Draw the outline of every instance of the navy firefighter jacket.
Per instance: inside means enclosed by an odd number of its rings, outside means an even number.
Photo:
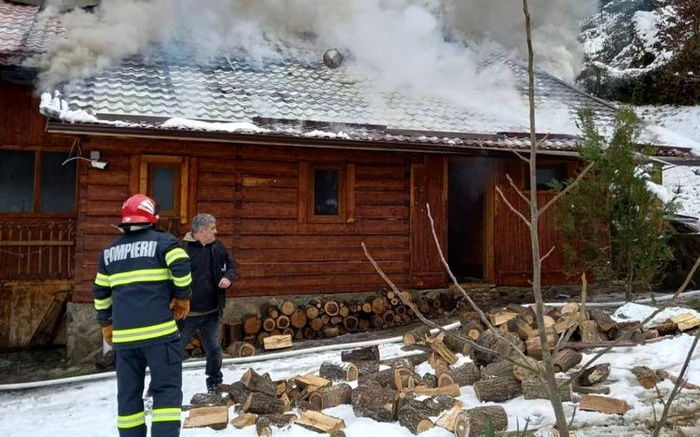
[[[170,234],[150,228],[140,230],[127,232],[115,241],[101,253],[98,271],[93,288],[93,294],[98,323],[102,326],[113,325],[113,345],[115,350],[144,346],[170,341],[178,336],[178,329],[170,307],[171,298],[185,299],[191,297],[190,285],[192,281],[190,259],[175,237]]]

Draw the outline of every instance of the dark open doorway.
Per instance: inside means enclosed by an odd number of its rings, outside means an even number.
[[[449,161],[448,174],[448,262],[459,283],[482,282],[487,279],[487,242],[488,238],[486,214],[487,195],[489,186],[491,163],[487,158],[467,157],[465,158],[455,158]]]

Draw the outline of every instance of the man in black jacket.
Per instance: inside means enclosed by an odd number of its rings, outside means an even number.
[[[226,291],[232,284],[235,278],[235,267],[224,245],[216,239],[216,219],[212,215],[203,213],[195,216],[191,224],[191,231],[184,238],[184,247],[190,258],[192,269],[192,298],[189,316],[178,322],[183,349],[197,330],[206,356],[207,391],[212,392],[223,382],[222,368],[222,351],[219,335],[220,323],[226,301]]]

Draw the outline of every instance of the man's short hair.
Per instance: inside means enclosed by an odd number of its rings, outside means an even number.
[[[216,219],[212,214],[205,213],[198,214],[192,219],[191,228],[192,233],[196,233],[208,226],[216,223]]]

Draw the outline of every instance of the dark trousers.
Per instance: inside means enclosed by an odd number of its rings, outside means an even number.
[[[199,316],[190,316],[177,322],[180,332],[183,350],[196,331],[199,330],[199,337],[206,356],[206,373],[207,377],[206,382],[208,390],[223,383],[222,364],[222,352],[219,334],[220,322],[218,311],[213,313]]]
[[[182,401],[182,360],[181,343],[179,339],[174,339],[165,343],[127,349],[115,350],[115,361],[118,389],[118,426],[120,437],[146,437],[147,433],[143,401],[142,397],[146,367],[150,368],[153,399],[151,437],[178,437],[180,433],[180,424]]]

